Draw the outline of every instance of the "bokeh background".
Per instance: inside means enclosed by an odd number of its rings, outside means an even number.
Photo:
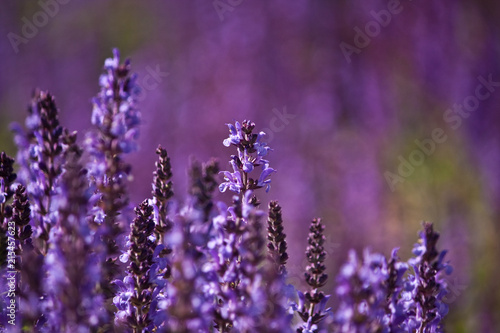
[[[136,177],[130,187],[134,205],[149,195],[157,145],[167,148],[173,161],[176,196],[181,201],[187,188],[186,168],[192,155],[202,162],[216,156],[225,170],[232,151],[221,144],[227,133],[225,123],[251,118],[259,128],[267,128],[271,166],[277,169],[270,193],[259,196],[264,209],[270,199],[277,199],[283,207],[291,258],[289,266],[292,281],[301,280],[308,223],[314,217],[321,217],[327,226],[328,269],[331,279],[325,290],[333,294],[335,277],[350,247],[360,251],[366,245],[389,256],[391,249],[399,245],[401,258],[408,259],[422,220],[433,221],[441,234],[440,247],[448,249],[454,272],[450,279],[448,332],[500,332],[500,289],[498,285],[500,249],[500,87],[481,88],[480,92],[489,96],[465,117],[447,110],[472,99],[481,77],[500,83],[500,3],[495,1],[419,0],[362,1],[294,0],[251,1],[247,0],[150,1],[46,0],[36,1],[2,0],[0,7],[0,148],[14,157],[15,148],[9,126],[12,121],[23,122],[33,88],[47,89],[56,96],[63,125],[79,132],[81,142],[90,125],[91,99],[98,91],[98,80],[104,59],[111,56],[111,49],[118,46],[123,57],[130,57],[143,89],[140,104],[142,115],[141,151],[128,156]],[[428,155],[419,154],[415,140],[424,141],[439,127],[447,137]],[[397,175],[402,159],[411,160],[419,164],[391,185],[386,178],[388,172]],[[382,9],[391,15],[381,25],[373,22]],[[356,30],[366,31],[373,37],[355,40]],[[347,44],[358,49],[346,56],[342,50]]]

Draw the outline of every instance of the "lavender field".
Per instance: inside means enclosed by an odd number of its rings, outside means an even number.
[[[500,332],[499,258],[500,212],[500,4],[493,1],[412,0],[364,1],[254,1],[244,0],[146,1],[8,0],[0,4],[0,272],[0,332]]]

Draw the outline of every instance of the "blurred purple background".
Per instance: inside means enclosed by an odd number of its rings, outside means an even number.
[[[177,199],[183,199],[186,188],[186,168],[191,155],[204,162],[214,155],[226,169],[231,151],[221,144],[227,133],[226,123],[249,118],[268,131],[271,166],[277,169],[270,193],[260,195],[263,208],[270,199],[277,199],[283,207],[291,254],[290,269],[294,282],[301,278],[308,223],[314,217],[323,217],[328,233],[326,246],[331,279],[326,291],[333,293],[334,278],[350,247],[360,250],[366,245],[387,255],[397,245],[404,260],[408,258],[422,220],[434,221],[441,234],[441,248],[447,248],[455,271],[450,281],[448,328],[450,332],[500,332],[500,290],[497,286],[500,251],[500,123],[500,45],[500,4],[494,1],[357,1],[287,1],[213,0],[200,1],[98,1],[56,0],[24,1],[4,0],[0,6],[0,149],[16,155],[9,126],[12,121],[23,122],[33,87],[51,90],[59,105],[63,125],[78,132],[81,140],[90,126],[91,99],[98,91],[98,80],[104,59],[111,56],[111,48],[118,47],[124,57],[130,57],[143,89],[140,105],[143,121],[139,152],[129,156],[135,178],[130,188],[134,205],[149,195],[157,145],[167,148],[172,158]],[[440,128],[442,142],[429,144],[433,131]],[[415,141],[427,143],[427,154]],[[453,104],[465,104],[460,112]],[[386,179],[390,171],[393,182]]]

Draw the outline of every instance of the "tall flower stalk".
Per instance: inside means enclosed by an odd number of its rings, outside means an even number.
[[[221,183],[219,187],[220,191],[224,192],[228,189],[236,193],[240,193],[241,198],[247,190],[253,190],[264,187],[269,191],[271,181],[269,177],[275,170],[269,167],[269,161],[262,158],[267,155],[270,149],[262,140],[265,134],[264,132],[254,133],[255,123],[246,120],[241,124],[235,121],[235,125],[227,124],[231,135],[222,142],[226,147],[235,146],[237,149],[237,155],[231,155],[231,159],[230,163],[234,172],[227,171],[223,171],[225,182]],[[261,166],[261,172],[257,179],[251,178],[250,174],[257,166]]]
[[[269,251],[270,258],[274,263],[280,275],[286,276],[286,263],[288,259],[286,236],[283,225],[281,206],[276,201],[272,201],[269,203],[268,224],[268,237],[267,235],[268,242],[267,246]]]
[[[151,202],[154,210],[154,217],[155,225],[154,234],[156,246],[155,251],[157,257],[158,270],[158,274],[162,276],[162,279],[168,279],[171,275],[171,265],[169,256],[172,251],[171,244],[166,244],[165,235],[171,231],[173,224],[169,215],[169,201],[174,195],[173,189],[171,163],[166,150],[159,145],[155,153],[158,155],[158,161],[155,163],[156,169],[153,174],[152,192],[153,198]]]
[[[153,237],[155,226],[153,218],[153,208],[146,200],[135,209],[136,217],[132,223],[130,235],[128,238],[129,250],[120,258],[124,262],[128,262],[127,274],[123,281],[119,280],[114,281],[120,290],[113,301],[118,310],[115,316],[115,321],[118,325],[122,325],[131,328],[134,333],[139,333],[153,328],[153,315],[155,312],[155,305],[153,302],[157,292],[155,282],[154,253],[156,245]]]
[[[409,265],[412,267],[413,271],[409,278],[409,284],[414,288],[404,295],[409,303],[408,310],[410,314],[410,319],[414,324],[414,328],[418,333],[437,332],[444,332],[442,320],[448,312],[448,306],[443,299],[447,293],[447,283],[443,275],[451,273],[452,267],[444,259],[447,251],[438,251],[436,246],[440,234],[434,231],[432,223],[424,222],[422,232],[421,230],[419,243],[415,244],[413,250],[414,258],[409,259]]]
[[[20,181],[26,186],[31,204],[35,228],[34,233],[37,240],[36,247],[43,255],[47,254],[50,230],[56,225],[58,218],[58,211],[52,206],[53,198],[57,193],[57,187],[65,161],[64,156],[67,146],[64,142],[64,137],[68,135],[64,128],[59,123],[59,111],[56,105],[54,97],[48,92],[36,90],[29,108],[29,115],[26,121],[26,132],[18,125],[13,126],[16,134],[16,142],[19,148],[18,159],[21,167],[20,172]]]
[[[152,193],[154,200],[154,204],[156,205],[158,212],[158,216],[155,228],[155,233],[158,244],[163,244],[163,235],[172,229],[172,223],[168,217],[168,201],[174,196],[172,180],[172,172],[170,160],[166,149],[162,148],[160,144],[155,152],[158,156],[158,161],[155,163],[156,169],[154,173],[154,177],[152,186],[153,188]]]
[[[228,208],[219,204],[220,214],[214,221],[215,236],[211,243],[212,251],[220,286],[217,297],[218,307],[215,314],[216,328],[221,332],[229,332],[233,328],[239,332],[246,332],[262,330],[274,331],[287,330],[282,322],[290,322],[291,317],[286,315],[284,292],[284,280],[264,251],[266,239],[263,234],[262,220],[264,213],[257,209],[259,202],[253,191],[265,187],[267,192],[270,187],[270,176],[275,170],[269,167],[269,161],[263,159],[270,149],[262,140],[265,133],[254,134],[255,123],[248,121],[242,123],[228,124],[229,136],[223,143],[226,147],[233,146],[237,147],[237,155],[232,155],[230,162],[234,172],[224,171],[224,182],[218,187],[222,193],[228,189],[238,194],[233,197],[233,204]],[[282,243],[283,238],[277,225],[272,224],[270,232],[277,237],[271,241]],[[252,172],[260,165],[261,169],[258,178],[252,176]],[[266,306],[272,307],[273,311],[265,311]],[[278,245],[283,252],[283,245]]]
[[[326,303],[331,296],[325,294],[319,289],[326,284],[328,276],[324,272],[326,269],[324,263],[326,256],[323,245],[325,240],[324,233],[325,228],[320,219],[314,219],[310,225],[308,239],[308,245],[306,251],[306,256],[309,263],[304,274],[306,282],[311,288],[304,293],[299,292],[299,302],[298,313],[304,323],[297,329],[297,332],[305,332],[307,333],[318,332],[318,325],[323,318],[330,312],[330,308],[326,308]]]
[[[26,130],[22,129],[20,125],[14,124],[15,140],[18,147],[17,159],[19,163],[19,181],[26,189],[31,211],[29,224],[24,207],[26,203],[23,194],[19,193],[17,216],[20,231],[18,245],[24,250],[30,250],[32,243],[35,251],[22,251],[22,270],[19,278],[24,282],[19,287],[20,304],[23,308],[22,323],[23,327],[40,330],[45,324],[49,315],[43,311],[47,293],[44,289],[43,282],[39,277],[47,274],[44,261],[51,243],[51,235],[60,233],[60,215],[59,206],[55,198],[61,195],[61,180],[66,162],[66,157],[76,139],[76,133],[70,133],[59,124],[59,112],[54,98],[50,93],[37,89],[34,93],[31,103],[28,109],[28,116],[25,123]]]
[[[397,254],[399,248],[395,248],[391,253],[391,257],[387,265],[387,278],[385,282],[385,286],[387,294],[385,309],[386,314],[385,314],[383,322],[385,326],[389,328],[390,332],[397,333],[408,332],[408,318],[404,300],[401,295],[405,287],[405,281],[404,276],[409,267],[407,263],[401,262]]]
[[[139,89],[135,83],[136,75],[130,75],[130,61],[126,60],[122,65],[118,49],[113,49],[113,58],[106,59],[104,66],[104,72],[100,77],[99,82],[101,89],[98,95],[93,100],[92,123],[97,131],[87,136],[87,146],[89,150],[91,159],[87,166],[91,183],[95,190],[95,205],[92,219],[98,230],[99,236],[106,246],[104,257],[103,276],[100,286],[108,301],[108,316],[113,317],[114,307],[109,304],[115,293],[111,282],[121,275],[123,267],[118,265],[117,261],[123,241],[123,235],[128,228],[127,218],[128,198],[127,184],[130,179],[131,166],[123,160],[123,154],[129,153],[137,149],[138,126],[140,122],[140,114],[136,107],[136,97]]]

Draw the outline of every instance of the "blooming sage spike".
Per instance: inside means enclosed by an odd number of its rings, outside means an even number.
[[[326,269],[324,262],[326,255],[323,245],[325,240],[323,233],[325,228],[320,219],[314,219],[310,225],[308,239],[308,245],[306,251],[306,256],[309,263],[306,269],[305,277],[306,283],[310,286],[310,290],[303,294],[299,291],[299,306],[298,313],[304,323],[297,329],[297,332],[317,332],[319,323],[331,310],[324,307],[330,296],[319,290],[322,287],[326,284],[328,276],[324,272]]]
[[[155,153],[158,155],[158,160],[155,164],[157,170],[154,172],[153,189],[152,194],[158,210],[158,218],[155,229],[155,233],[158,245],[163,243],[163,235],[171,229],[172,223],[167,216],[168,210],[167,204],[169,199],[173,197],[174,194],[173,189],[173,185],[171,180],[172,174],[170,159],[166,150],[159,145]]]
[[[106,245],[106,253],[104,257],[103,278],[101,287],[108,301],[114,297],[114,291],[110,283],[121,273],[122,268],[116,262],[120,253],[122,235],[128,227],[127,219],[129,198],[127,188],[127,184],[130,179],[131,166],[123,160],[123,155],[137,149],[136,141],[139,133],[140,114],[136,107],[136,97],[138,93],[138,88],[136,84],[136,75],[130,73],[130,61],[126,60],[121,64],[118,50],[114,49],[112,58],[106,59],[104,66],[104,71],[99,80],[101,90],[93,100],[92,123],[96,130],[87,136],[86,142],[91,159],[87,166],[91,182],[95,189],[95,206],[92,213],[94,224],[98,225],[98,234]],[[113,317],[112,309],[108,307],[108,316]]]
[[[417,333],[432,332],[443,332],[443,326],[442,319],[448,312],[448,305],[442,300],[447,293],[447,283],[443,275],[451,273],[452,269],[448,262],[444,262],[446,251],[439,252],[436,246],[440,234],[434,231],[432,223],[424,222],[423,229],[420,233],[420,238],[419,243],[415,244],[413,251],[415,257],[410,259],[408,263],[413,268],[413,273],[409,278],[409,283],[411,290],[405,293],[404,298],[412,300],[408,307],[412,314],[409,319],[413,324],[411,329],[416,329]]]
[[[126,276],[123,281],[117,280],[114,281],[119,290],[113,301],[118,310],[115,315],[115,323],[120,326],[125,326],[133,329],[134,333],[152,329],[156,304],[152,304],[155,296],[155,285],[156,271],[154,266],[154,253],[156,245],[153,236],[155,228],[155,224],[153,218],[153,208],[146,200],[135,208],[136,217],[132,223],[130,235],[128,239],[129,248],[127,252],[122,256],[121,260],[129,263]]]
[[[228,189],[234,192],[241,194],[248,190],[253,190],[264,187],[268,193],[271,181],[269,177],[275,170],[269,167],[269,161],[262,158],[267,155],[270,148],[261,140],[266,133],[262,132],[258,134],[253,133],[255,126],[253,122],[246,120],[241,124],[235,121],[235,125],[227,124],[230,132],[229,137],[223,141],[223,144],[228,147],[232,145],[237,147],[237,155],[232,155],[230,162],[234,172],[224,171],[223,172],[225,182],[219,185],[220,192],[224,192]],[[257,180],[250,178],[250,173],[258,166],[262,166],[262,170]]]
[[[271,201],[269,204],[268,223],[268,245],[267,245],[271,259],[274,263],[280,275],[286,275],[286,268],[285,266],[288,259],[287,248],[286,236],[284,232],[281,208],[279,204],[275,201]]]
[[[20,181],[26,186],[34,216],[33,220],[35,225],[34,233],[37,239],[37,249],[45,255],[47,251],[50,231],[56,224],[58,220],[58,211],[52,206],[53,198],[57,192],[57,187],[65,161],[64,156],[68,146],[64,143],[65,129],[60,125],[58,117],[59,112],[55,102],[55,98],[49,93],[45,91],[35,90],[29,110],[29,115],[26,120],[26,133],[18,126],[13,126],[16,133],[16,141],[19,148],[18,159],[21,165],[20,176]]]

